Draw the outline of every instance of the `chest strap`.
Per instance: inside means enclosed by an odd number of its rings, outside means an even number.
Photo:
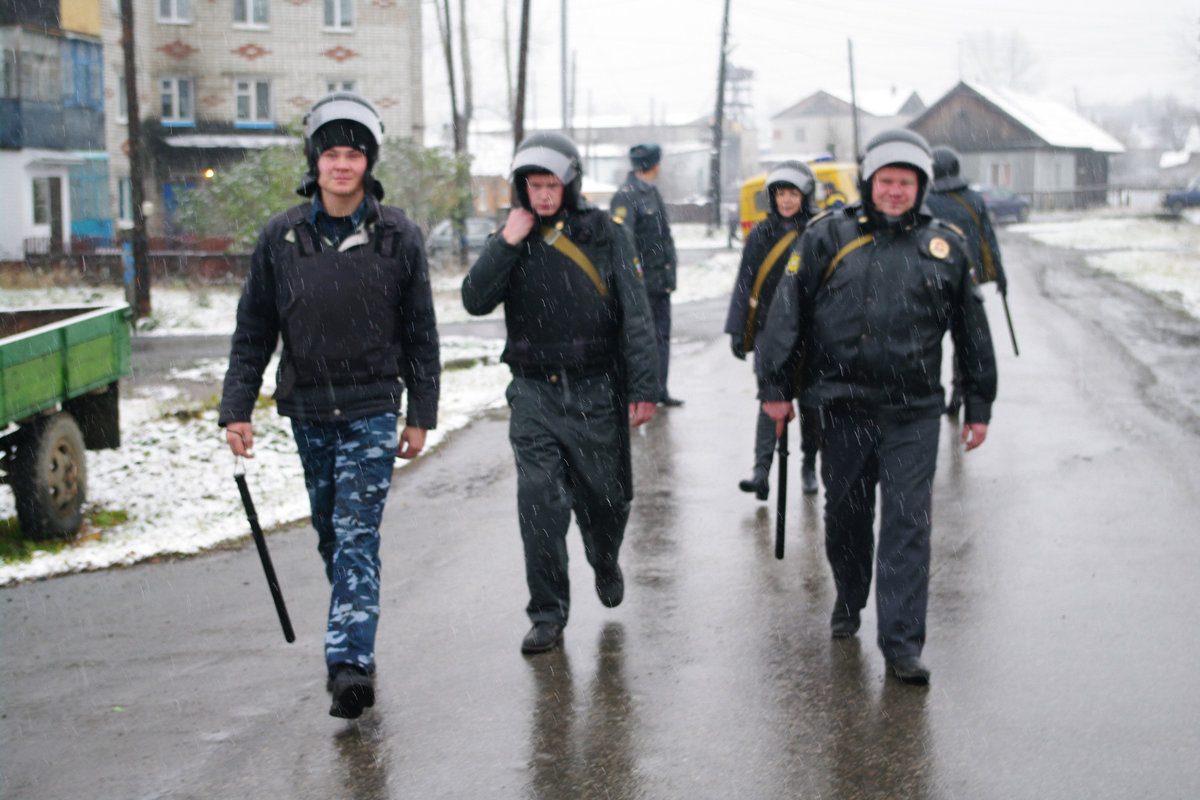
[[[840,261],[842,260],[852,252],[862,246],[873,242],[874,238],[873,234],[865,234],[856,238],[848,243],[840,249],[828,265],[822,278],[821,285],[824,285],[829,280]]]
[[[553,227],[546,225],[541,227],[540,233],[545,243],[562,253],[583,270],[583,271],[592,281],[601,295],[607,297],[609,293],[608,289],[592,262],[572,241],[559,230]]]
[[[973,220],[978,231],[981,249],[981,257],[984,282],[995,280],[997,276],[992,252],[986,237],[984,236],[980,217],[967,201],[954,191],[946,193],[965,208]]]
[[[743,332],[743,345],[746,351],[750,351],[753,347],[756,332],[755,323],[761,289],[766,279],[782,255],[792,244],[798,236],[799,230],[793,230],[784,235],[771,249],[758,269],[748,303],[749,309]]]

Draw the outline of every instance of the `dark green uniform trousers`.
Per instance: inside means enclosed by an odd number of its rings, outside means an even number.
[[[628,446],[622,426],[629,425],[625,414],[619,409],[613,377],[605,375],[574,377],[563,372],[534,377],[515,376],[506,393],[511,415],[509,434],[517,468],[519,525],[524,547],[526,574],[530,597],[527,612],[532,622],[548,621],[566,625],[570,602],[566,537],[573,510],[584,542],[586,558],[593,569],[610,570],[616,562],[629,513],[624,448]]]

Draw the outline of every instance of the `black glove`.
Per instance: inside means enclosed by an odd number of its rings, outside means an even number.
[[[731,334],[731,351],[734,356],[740,360],[745,360],[746,354],[742,341],[742,338],[740,334]]]

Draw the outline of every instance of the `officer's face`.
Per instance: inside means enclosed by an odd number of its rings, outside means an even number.
[[[545,217],[553,216],[558,211],[562,204],[564,189],[563,184],[555,175],[541,174],[527,176],[527,191],[532,209],[538,216]]]
[[[872,200],[877,210],[885,215],[899,217],[914,207],[918,196],[919,186],[917,172],[911,168],[895,166],[885,166],[876,171],[871,181]]]
[[[775,190],[775,202],[780,215],[785,218],[790,218],[800,211],[803,196],[799,189],[792,187],[782,186]]]
[[[351,198],[363,191],[363,177],[367,168],[367,157],[359,150],[346,146],[334,146],[323,151],[317,160],[318,176],[318,185],[324,194],[346,198]]]

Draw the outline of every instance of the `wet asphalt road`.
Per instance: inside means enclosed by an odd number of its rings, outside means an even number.
[[[328,718],[321,651],[326,590],[312,532],[300,526],[269,538],[298,639],[285,645],[252,545],[181,561],[55,579],[0,590],[0,797],[6,798],[1015,798],[1190,798],[1200,795],[1200,692],[1194,675],[1200,652],[1195,626],[1200,599],[1198,353],[1200,326],[1079,266],[1074,255],[1003,238],[1021,357],[1014,358],[993,286],[985,289],[1001,368],[1000,395],[986,445],[967,456],[956,447],[956,428],[944,424],[935,494],[934,553],[926,659],[934,674],[928,690],[885,679],[869,605],[859,639],[835,644],[827,637],[832,588],[822,549],[821,497],[804,498],[793,473],[786,559],[773,558],[773,508],[735,491],[749,467],[755,406],[749,367],[728,355],[721,301],[678,306],[671,389],[688,404],[663,412],[634,437],[637,494],[622,556],[628,587],[625,604],[610,611],[596,601],[577,533],[570,534],[574,603],[564,651],[527,659],[517,649],[527,626],[512,464],[504,414],[480,421],[398,476],[385,518],[383,615],[379,636],[378,705],[356,723]]]

